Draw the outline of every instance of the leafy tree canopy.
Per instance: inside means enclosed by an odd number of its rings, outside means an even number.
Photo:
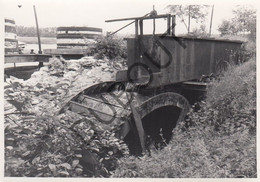
[[[247,35],[250,39],[255,40],[256,36],[256,9],[250,6],[238,6],[232,11],[233,13],[233,17],[229,20],[223,20],[221,24],[218,28],[218,30],[221,34],[222,36],[225,35],[238,35],[242,34]]]
[[[207,15],[208,15],[208,11],[209,5],[168,5],[166,8],[172,13],[178,16],[179,19],[183,22],[187,29],[188,33],[190,32],[190,20],[192,19],[196,21],[196,23],[201,23],[205,20]]]

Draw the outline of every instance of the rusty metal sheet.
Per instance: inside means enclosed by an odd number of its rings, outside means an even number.
[[[139,39],[139,50],[136,51],[137,43],[136,39],[128,39],[128,67],[130,67],[138,61],[136,58],[140,58],[140,62],[148,66],[152,71],[153,75],[152,81],[149,87],[155,87],[177,83],[196,79],[200,79],[202,75],[209,75],[212,73],[216,73],[228,64],[226,63],[232,61],[236,62],[242,42],[212,39],[205,39],[181,37],[166,36],[162,37],[147,35]],[[142,73],[134,75],[138,78],[144,74],[147,78],[147,70],[145,74],[141,68],[137,71]],[[159,63],[159,68],[155,65]],[[170,64],[166,64],[170,61]]]

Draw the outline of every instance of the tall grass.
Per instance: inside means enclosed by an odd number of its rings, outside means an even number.
[[[112,177],[156,177],[193,178],[217,178],[236,178],[243,177],[252,178],[256,177],[256,65],[255,60],[250,61],[238,66],[231,65],[221,78],[212,82],[208,90],[206,100],[200,103],[200,109],[196,112],[191,110],[185,122],[179,124],[174,130],[173,139],[169,145],[161,151],[153,151],[151,156],[135,157],[127,157],[119,161],[119,166]]]

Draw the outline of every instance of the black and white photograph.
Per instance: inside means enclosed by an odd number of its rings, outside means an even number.
[[[1,177],[3,181],[58,180],[79,180],[104,179],[122,180],[129,178],[137,181],[146,179],[178,181],[189,180],[225,180],[258,181],[257,133],[257,72],[256,57],[258,7],[256,1],[212,1],[136,0],[0,0],[1,21],[1,87],[2,102],[1,107]]]

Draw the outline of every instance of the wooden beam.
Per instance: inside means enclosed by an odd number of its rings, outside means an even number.
[[[132,111],[133,117],[136,127],[138,134],[138,135],[140,142],[142,150],[142,153],[146,152],[145,151],[145,132],[143,128],[141,117],[140,115],[135,108],[132,102],[130,103],[130,107]]]
[[[198,82],[186,81],[188,82],[183,82],[182,84],[182,88],[185,89],[192,90],[203,91],[205,92],[207,88],[208,84],[203,82]]]
[[[44,49],[44,53],[52,55],[84,55],[87,51],[87,49]]]
[[[171,15],[169,14],[167,18],[167,34],[170,35],[171,35],[171,29],[170,24],[171,26]]]
[[[128,108],[124,108],[124,107],[118,104],[113,103],[111,102],[110,104],[110,102],[99,99],[85,95],[81,95],[83,96],[80,96],[83,102],[84,101],[86,103],[91,103],[93,105],[97,105],[97,104],[101,105],[101,104],[106,106],[107,105],[114,106],[112,107],[120,108],[120,112],[122,110],[129,110]]]
[[[89,114],[91,114],[90,110],[91,110],[95,113],[101,118],[104,119],[108,119],[117,118],[121,119],[121,117],[116,114],[108,114],[108,113],[98,109],[93,108],[95,107],[90,107],[86,105],[81,104],[73,101],[70,101],[69,107],[69,111],[70,110],[73,112],[80,114],[84,113]]]
[[[140,34],[142,37],[143,33],[143,20],[141,20],[139,21],[140,29]]]
[[[153,16],[149,17],[151,16],[137,17],[127,18],[117,19],[107,20],[104,22],[111,22],[122,21],[135,20],[139,19],[140,20],[155,19],[162,18],[166,18],[170,15],[171,16],[170,14],[161,14],[163,15],[158,15],[154,17]]]
[[[138,20],[135,20],[135,38],[138,38]]]
[[[172,33],[171,31],[173,37],[174,35],[175,37],[175,32],[176,20],[176,16],[174,16],[176,15],[172,16]]]
[[[74,31],[89,31],[98,32],[102,32],[102,29],[101,28],[89,27],[58,27],[57,30],[57,32],[62,31],[69,31],[67,32]]]

